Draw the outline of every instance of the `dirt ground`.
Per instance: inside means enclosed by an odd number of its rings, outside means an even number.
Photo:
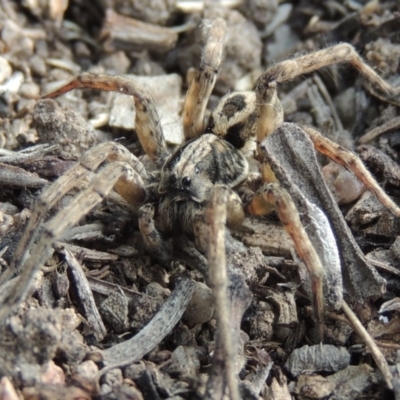
[[[222,61],[206,112],[206,119],[224,95],[236,91],[253,91],[263,71],[282,61],[314,52],[343,42],[351,44],[371,68],[393,88],[400,87],[400,4],[396,1],[324,1],[232,0],[210,1],[138,0],[27,0],[19,2],[1,0],[0,9],[0,399],[291,399],[400,399],[400,352],[400,213],[395,205],[400,203],[400,93],[382,89],[357,62],[346,62],[332,49],[328,56],[339,63],[277,85],[286,123],[264,141],[261,152],[299,210],[299,217],[324,267],[324,318],[319,324],[315,309],[318,272],[310,274],[276,212],[260,217],[247,215],[239,227],[208,231],[222,218],[217,199],[208,204],[205,230],[161,232],[163,247],[151,249],[139,230],[150,229],[152,220],[143,228],[144,207],[160,202],[149,195],[159,182],[160,165],[144,152],[136,133],[138,97],[101,90],[73,90],[54,99],[41,99],[84,72],[125,76],[147,89],[154,99],[161,128],[171,151],[183,142],[182,112],[187,88],[196,73],[212,22],[221,17],[226,23]],[[394,204],[385,203],[346,169],[315,152],[307,135],[297,126],[313,126],[326,137],[358,155]],[[113,189],[119,167],[104,154],[115,145],[142,178],[146,187],[144,196],[132,206]],[[244,203],[253,193],[251,185],[238,192]],[[51,185],[61,176],[67,177],[60,186]],[[95,157],[87,150],[100,149]],[[103,197],[103,184],[110,186]],[[222,276],[226,259],[227,277]],[[157,229],[162,216],[156,214]],[[309,65],[321,64],[320,57]]]

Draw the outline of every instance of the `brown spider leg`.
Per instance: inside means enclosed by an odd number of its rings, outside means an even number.
[[[226,225],[230,228],[234,229],[242,225],[245,216],[242,202],[239,195],[234,191],[229,189],[228,192],[226,204],[227,212]]]
[[[298,211],[289,194],[281,187],[276,182],[265,185],[256,192],[252,200],[247,207],[249,212],[255,215],[260,215],[271,207],[271,203],[275,204],[277,212],[282,223],[292,240],[297,254],[307,267],[312,283],[313,301],[320,342],[323,340],[323,319],[324,307],[323,284],[324,271],[319,258],[310,239],[301,222]]]
[[[36,273],[49,256],[49,251],[53,244],[62,237],[63,233],[74,225],[94,207],[104,199],[113,188],[115,184],[122,176],[126,176],[128,181],[131,181],[135,173],[132,167],[126,163],[122,162],[115,162],[107,165],[92,179],[87,188],[79,195],[75,197],[71,203],[43,225],[42,234],[38,242],[33,248],[29,258],[25,257],[21,266],[21,274],[12,293],[8,297],[5,301],[5,305],[0,311],[0,321],[7,317],[10,313],[13,307],[15,307],[25,300],[27,292]]]
[[[153,204],[146,204],[139,209],[139,227],[141,234],[146,246],[150,253],[160,260],[164,262],[168,262],[171,260],[172,252],[172,247],[171,243],[163,239],[161,235],[156,228],[154,218],[155,210]]]
[[[208,244],[207,254],[209,266],[209,284],[213,292],[215,308],[218,326],[218,335],[217,339],[222,349],[222,360],[217,361],[223,363],[229,392],[229,398],[235,400],[240,400],[238,385],[238,380],[235,369],[235,354],[234,350],[235,346],[232,339],[232,332],[228,294],[228,282],[229,282],[227,269],[225,243],[225,227],[227,220],[227,204],[229,200],[229,190],[221,186],[215,186],[211,200],[206,212],[206,222],[209,228]]]
[[[85,88],[117,92],[133,96],[135,102],[136,112],[135,128],[140,142],[144,150],[154,163],[161,167],[169,154],[165,141],[158,113],[155,107],[154,100],[146,88],[140,85],[133,80],[126,77],[105,75],[101,74],[83,73],[61,88],[43,97],[46,98],[54,98],[75,89],[85,89]]]
[[[225,224],[229,229],[234,229],[241,226],[245,217],[243,205],[241,198],[236,192],[224,185],[219,184],[214,186],[212,194],[217,188],[219,193],[223,193],[223,198],[226,199],[225,202],[226,213]],[[193,222],[189,225],[192,227],[195,238],[196,247],[203,253],[207,252],[209,247],[210,233],[209,223],[205,223],[206,215],[203,211],[192,218]],[[213,200],[209,200],[211,205]],[[224,194],[226,190],[227,194]]]
[[[400,216],[400,209],[378,184],[362,162],[355,154],[332,141],[322,135],[316,130],[308,126],[302,126],[302,129],[305,131],[312,141],[317,151],[354,173],[358,178],[378,199],[381,203],[385,207],[398,217]]]
[[[366,77],[368,81],[382,92],[391,95],[398,95],[400,92],[400,87],[393,87],[383,79],[367,64],[363,60],[352,45],[346,43],[343,43],[289,60],[281,62],[267,69],[259,79],[265,83],[274,82],[280,83],[292,80],[298,76],[313,72],[328,66],[343,63],[348,63],[361,74]]]
[[[186,140],[196,137],[204,132],[204,114],[210,96],[215,84],[218,70],[222,57],[223,41],[226,25],[225,20],[218,18],[214,20],[209,28],[206,43],[202,55],[200,66],[192,80],[186,95],[183,111],[183,129]]]
[[[277,94],[277,86],[275,81],[270,82],[263,79],[265,75],[262,75],[259,79],[256,86],[256,106],[258,118],[257,117],[256,133],[258,144],[267,136],[276,130],[284,121],[284,117],[283,108]]]
[[[256,131],[257,143],[259,144],[270,134],[282,125],[284,121],[284,115],[283,108],[277,94],[277,86],[275,81],[267,82],[263,79],[265,72],[257,82],[255,91],[256,93],[256,110],[257,114],[256,127]],[[262,153],[258,147],[258,157],[261,163],[260,166],[260,172],[264,182],[275,182],[277,181],[274,173],[268,163],[264,162],[263,161]]]
[[[369,66],[365,63],[354,48],[354,47],[346,43],[340,44],[299,57],[281,62],[269,68],[259,77],[256,87],[256,98],[258,114],[257,139],[260,142],[269,134],[279,127],[283,122],[283,113],[282,108],[276,94],[276,83],[281,83],[289,81],[301,75],[313,72],[325,67],[336,64],[344,63],[348,63],[368,79],[368,81],[382,92],[391,95],[398,95],[400,92],[400,87],[394,88],[384,80]]]
[[[103,161],[107,160],[112,162],[117,160],[127,162],[131,165],[145,177],[145,169],[141,162],[121,145],[111,142],[105,142],[86,152],[82,157],[82,159],[57,180],[41,194],[37,201],[36,207],[32,214],[27,227],[16,249],[9,273],[2,276],[0,284],[9,279],[14,272],[18,270],[26,258],[34,240],[39,232],[38,228],[45,215],[61,198],[73,188],[82,183],[90,174],[94,172]],[[143,182],[140,176],[136,176],[137,183],[135,189],[128,190],[124,184],[125,189],[120,188],[120,194],[128,203],[132,204],[132,202],[139,203],[143,201],[146,195]]]
[[[134,210],[136,206],[141,204],[145,201],[147,194],[143,180],[140,174],[134,169],[132,176],[122,175],[119,179],[114,186],[114,190],[126,201],[132,210]]]
[[[400,88],[393,88],[375,73],[375,71],[364,62],[352,46],[348,44],[339,44],[339,45],[297,58],[281,62],[265,71],[258,81],[256,87],[256,96],[258,116],[257,127],[257,139],[259,144],[267,136],[277,129],[283,122],[283,111],[280,101],[277,96],[276,83],[290,80],[303,73],[308,73],[333,64],[348,62],[365,76],[377,87],[384,92],[390,94],[395,94],[399,92]],[[400,209],[380,187],[362,163],[354,154],[319,134],[316,130],[310,127],[303,127],[313,142],[316,149],[336,162],[350,170],[375,194],[379,201],[395,215],[400,217]],[[260,167],[264,181],[270,182],[274,181],[275,177],[269,165],[264,163]],[[261,160],[261,153],[258,154]]]

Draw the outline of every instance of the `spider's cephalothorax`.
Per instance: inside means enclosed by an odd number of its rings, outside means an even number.
[[[232,188],[244,181],[248,173],[248,163],[245,157],[235,148],[229,143],[213,134],[205,134],[197,138],[193,139],[182,146],[169,158],[163,167],[161,173],[161,178],[158,190],[160,194],[168,194],[175,197],[177,201],[182,200],[202,203],[210,198],[210,194],[214,185],[219,184]]]

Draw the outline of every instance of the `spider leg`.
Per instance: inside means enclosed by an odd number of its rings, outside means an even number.
[[[122,182],[118,182],[119,194],[130,204],[142,202],[146,195],[143,181],[146,177],[146,172],[144,167],[138,159],[121,145],[111,142],[105,142],[95,147],[84,154],[79,163],[76,164],[44,191],[40,196],[37,201],[36,207],[32,214],[25,232],[18,245],[10,268],[11,274],[15,271],[20,268],[28,254],[29,250],[39,231],[38,227],[47,212],[67,193],[90,177],[103,161],[107,160],[111,162],[117,160],[129,163],[135,170],[134,174],[135,184],[131,184],[127,185]],[[8,277],[3,276],[0,283],[4,282]],[[139,174],[135,171],[139,171],[143,178],[143,180]]]
[[[176,232],[183,232],[191,237],[194,236],[195,248],[203,254],[207,252],[209,233],[207,224],[204,223],[205,218],[204,205],[190,200],[182,201],[177,201],[171,193],[160,200],[156,207],[152,204],[145,204],[139,210],[139,228],[146,246],[150,253],[163,262],[169,262],[172,258],[172,244],[178,236]],[[226,223],[230,228],[240,226],[244,218],[244,214],[242,202],[238,194],[222,185],[215,185],[213,189],[220,187],[224,188],[228,191],[225,207],[227,211]],[[162,231],[173,235],[173,240],[166,241],[164,237],[158,230],[159,225]]]
[[[158,231],[155,225],[154,217],[155,213],[155,207],[151,204],[146,204],[139,209],[139,228],[143,239],[148,250],[152,254],[158,259],[163,262],[167,263],[171,261],[172,255],[172,245],[170,241],[166,241],[161,235]]]
[[[229,191],[226,187],[220,186],[215,186],[212,197],[206,211],[205,218],[209,231],[207,247],[207,255],[209,267],[209,284],[213,292],[216,316],[218,325],[218,334],[216,347],[220,346],[222,354],[216,349],[215,361],[217,365],[222,363],[227,383],[229,389],[230,399],[240,399],[238,384],[238,380],[235,368],[236,361],[235,346],[232,335],[232,325],[230,307],[230,302],[228,296],[228,286],[229,282],[226,258],[225,239],[225,227],[228,215],[227,204],[229,200]],[[212,387],[212,375],[207,385]]]
[[[30,256],[26,257],[28,250],[19,248],[22,262],[20,267],[21,273],[14,290],[5,301],[5,306],[0,311],[0,320],[6,318],[11,311],[11,307],[15,307],[24,301],[28,290],[36,272],[49,256],[49,251],[54,243],[62,237],[63,233],[79,221],[81,217],[85,215],[106,197],[120,178],[124,176],[126,181],[136,183],[134,177],[136,173],[128,163],[122,162],[107,163],[89,183],[87,189],[73,199],[70,204],[42,226],[41,235],[37,243],[32,249]],[[43,196],[46,198],[57,197],[52,186],[47,190],[51,196]],[[38,211],[39,216],[44,214],[43,208]],[[34,237],[35,233],[28,233],[29,238]],[[67,173],[70,177],[73,175]],[[41,202],[42,205],[46,203]]]
[[[397,96],[400,92],[400,87],[393,87],[380,77],[371,67],[366,64],[357,52],[354,47],[346,43],[343,43],[289,60],[283,61],[269,68],[259,77],[256,87],[256,99],[259,118],[262,122],[258,122],[257,137],[260,141],[275,130],[283,121],[283,112],[276,95],[276,83],[281,83],[289,81],[301,75],[313,72],[325,67],[336,64],[348,63],[364,76],[376,88],[381,92],[389,96]],[[268,117],[273,119],[268,121]]]
[[[136,112],[136,130],[140,142],[144,150],[154,163],[161,167],[169,154],[165,141],[161,125],[159,116],[152,97],[145,87],[126,77],[105,75],[101,74],[83,73],[61,88],[43,97],[46,98],[54,98],[75,89],[84,89],[86,88],[117,92],[133,96],[135,102]]]
[[[378,199],[382,204],[396,216],[400,217],[400,208],[383,190],[376,181],[360,159],[353,153],[327,138],[325,137],[316,130],[308,126],[302,126],[302,129],[305,131],[312,141],[316,150],[354,173],[358,178]]]
[[[210,201],[210,208],[213,201],[215,202],[215,193],[219,193],[224,200],[224,207],[226,215],[224,225],[231,229],[238,228],[242,223],[245,217],[243,205],[241,198],[236,192],[224,185],[217,184],[213,187],[212,194],[212,198]],[[196,246],[203,254],[207,253],[209,246],[210,234],[210,227],[207,221],[207,215],[204,211],[194,216],[190,225],[194,233]]]
[[[204,114],[210,96],[215,84],[218,70],[222,57],[223,41],[226,25],[225,21],[220,18],[216,18],[211,24],[208,31],[206,43],[202,55],[200,66],[192,80],[186,95],[183,111],[183,127],[186,140],[196,137],[204,132]]]
[[[226,202],[227,216],[226,221],[226,225],[231,228],[239,227],[242,223],[245,217],[242,202],[238,194],[232,190],[228,190],[228,193]]]
[[[283,110],[277,94],[276,83],[288,81],[301,74],[309,73],[330,65],[348,62],[367,78],[372,84],[383,92],[392,95],[400,93],[400,87],[393,88],[386,82],[370,67],[366,64],[351,45],[343,43],[320,51],[279,63],[265,71],[260,77],[256,86],[256,108],[258,112],[258,118],[256,126],[257,138],[259,144],[263,139],[277,129],[283,122]],[[375,194],[379,201],[395,215],[400,217],[400,209],[381,188],[356,155],[323,136],[312,127],[302,127],[313,142],[316,149],[336,162],[350,170]],[[273,181],[274,177],[268,164],[264,163],[261,166],[261,173],[265,181]]]
[[[274,81],[280,83],[289,81],[300,75],[310,73],[331,65],[344,63],[348,63],[367,79],[370,83],[382,92],[394,96],[400,94],[400,87],[393,87],[383,79],[367,64],[363,60],[353,46],[347,43],[342,43],[299,57],[281,62],[267,69],[260,79],[269,82]]]
[[[318,329],[319,339],[323,341],[323,324],[324,304],[323,285],[324,271],[320,259],[301,222],[298,211],[293,201],[288,193],[278,183],[271,183],[261,187],[255,194],[247,207],[249,212],[256,215],[260,215],[265,212],[269,212],[273,204],[285,229],[288,233],[292,240],[297,254],[306,266],[311,277],[315,317]]]

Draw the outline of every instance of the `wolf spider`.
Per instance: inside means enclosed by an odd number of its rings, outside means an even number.
[[[285,191],[275,184],[264,185],[275,177],[257,149],[264,138],[283,124],[283,110],[277,95],[277,84],[292,80],[298,76],[338,63],[349,63],[368,79],[376,88],[386,95],[397,95],[400,89],[391,87],[366,65],[353,47],[344,43],[279,63],[266,70],[259,78],[254,92],[234,92],[223,97],[206,126],[204,120],[205,109],[216,80],[217,72],[222,56],[225,22],[219,18],[210,25],[200,65],[188,89],[183,110],[183,125],[186,142],[171,154],[166,145],[157,111],[152,98],[146,89],[133,80],[124,77],[83,73],[66,85],[45,97],[53,98],[74,89],[91,88],[122,93],[133,96],[136,109],[136,131],[144,151],[160,171],[158,183],[151,184],[143,164],[123,146],[113,142],[101,143],[84,154],[78,163],[43,192],[17,249],[10,271],[21,271],[17,285],[7,300],[7,306],[0,313],[0,318],[5,317],[8,309],[24,300],[36,272],[48,257],[52,244],[114,189],[133,207],[139,206],[139,226],[146,245],[158,259],[170,260],[172,250],[159,232],[192,234],[216,186],[225,186],[230,190],[226,206],[228,211],[227,226],[241,225],[245,211],[257,215],[264,214],[271,209],[271,201],[276,205],[278,213],[294,243],[298,254],[308,267],[313,282],[316,319],[322,321],[323,305],[322,285],[323,271],[313,247],[299,221],[296,209]],[[311,128],[304,127],[317,150],[354,172],[388,209],[399,216],[400,210],[379,186],[354,154],[327,139]],[[244,207],[236,189],[255,176],[250,170],[247,158],[249,154],[258,160],[263,187],[247,198]],[[70,204],[47,222],[43,222],[45,215],[70,189],[87,186]]]

